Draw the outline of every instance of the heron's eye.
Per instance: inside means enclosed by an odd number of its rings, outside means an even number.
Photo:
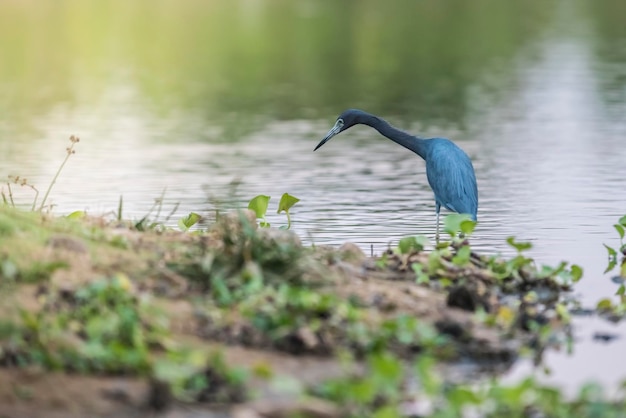
[[[344,120],[340,118],[340,119],[337,120],[337,126],[339,127],[343,127],[344,125]]]

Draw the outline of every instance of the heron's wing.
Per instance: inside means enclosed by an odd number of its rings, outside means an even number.
[[[427,177],[436,199],[441,205],[454,212],[471,214],[474,218],[477,212],[478,200],[477,188],[474,170],[470,159],[461,149],[449,141],[438,143],[429,153],[427,163]]]

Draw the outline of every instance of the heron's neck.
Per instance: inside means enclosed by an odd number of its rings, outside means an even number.
[[[385,120],[373,115],[368,115],[361,123],[369,126],[377,130],[381,134],[386,137],[404,147],[414,152],[424,159],[426,156],[425,140],[409,134],[392,126]]]

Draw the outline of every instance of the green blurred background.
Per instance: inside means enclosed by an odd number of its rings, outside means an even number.
[[[517,53],[541,36],[559,2],[540,0],[514,1],[480,0],[413,1],[337,0],[280,0],[176,1],[172,0],[102,1],[78,0],[42,1],[4,0],[0,5],[0,116],[5,130],[26,129],[32,120],[51,111],[56,106],[100,106],[115,90],[143,110],[168,119],[186,111],[218,125],[229,124],[234,114],[250,116],[249,121],[260,120],[328,117],[347,107],[363,107],[375,112],[441,123],[459,123],[468,109],[467,86],[479,82],[497,89],[498,85],[482,78],[485,71],[496,66],[505,77]],[[624,31],[625,2],[589,2],[588,7],[606,37],[614,37],[616,31]]]
[[[142,111],[164,118],[178,118],[181,112],[225,127],[244,114],[250,123],[275,119],[322,118],[348,107],[358,107],[412,121],[417,115],[422,123],[462,124],[471,102],[468,98],[468,87],[476,83],[499,90],[503,81],[485,79],[485,72],[496,68],[506,84],[514,82],[514,58],[541,38],[563,0],[500,1],[496,0],[393,1],[359,0],[270,0],[186,1],[162,0],[112,1],[66,0],[52,1],[4,0],[0,5],[0,118],[3,137],[33,128],[32,121],[58,107],[90,106],[96,109],[113,96],[122,94]],[[580,1],[572,0],[593,25],[598,39],[597,53],[605,59],[624,60],[626,1]],[[220,140],[238,139],[238,129]],[[605,80],[608,89],[624,79]]]

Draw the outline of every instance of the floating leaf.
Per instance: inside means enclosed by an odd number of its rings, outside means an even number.
[[[583,269],[579,266],[575,264],[574,263],[571,267],[571,273],[572,279],[575,284],[577,282],[582,278],[583,274]]]
[[[514,248],[519,252],[521,252],[529,249],[532,248],[532,243],[528,242],[523,242],[515,241],[515,237],[511,236],[506,239],[507,243]]]
[[[620,236],[620,239],[623,239],[625,234],[625,230],[624,226],[623,226],[619,224],[615,224],[614,227],[617,231]]]
[[[194,212],[192,212],[185,216],[179,220],[178,225],[180,229],[185,231],[192,227],[194,225],[201,219],[200,215]]]
[[[248,209],[249,209],[255,212],[257,218],[263,219],[267,211],[268,205],[271,196],[263,195],[259,195],[250,200],[248,204]]]
[[[290,208],[294,206],[294,205],[301,200],[298,198],[287,193],[284,193],[281,198],[279,204],[278,208],[277,213],[281,213],[283,211],[288,212]]]
[[[612,302],[609,298],[605,298],[603,299],[602,299],[597,303],[596,308],[598,310],[604,310],[602,311],[612,310],[613,306]]]

